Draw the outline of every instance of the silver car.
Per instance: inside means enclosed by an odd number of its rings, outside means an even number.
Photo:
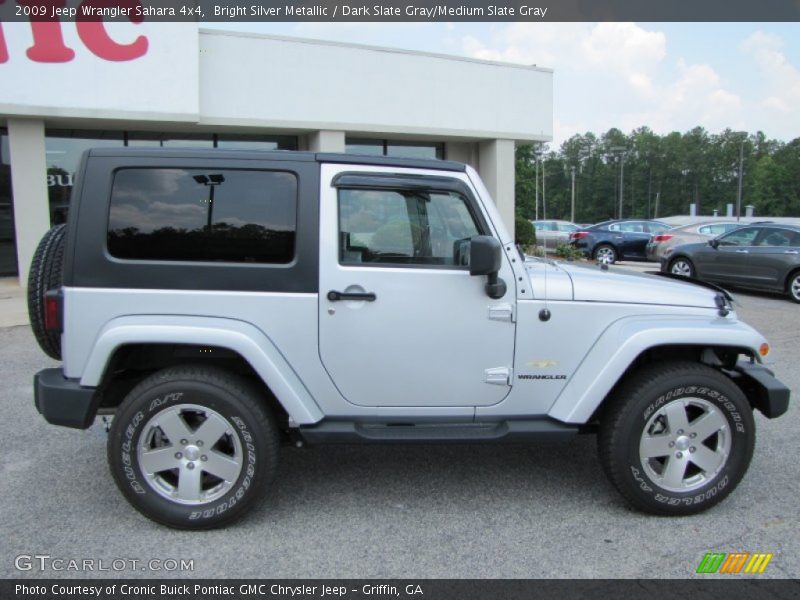
[[[646,248],[647,260],[657,262],[670,255],[675,247],[682,244],[703,242],[731,231],[743,225],[743,223],[731,222],[715,222],[698,223],[677,227],[652,236]]]
[[[546,245],[547,248],[554,249],[561,244],[568,244],[570,239],[570,234],[580,229],[580,227],[574,223],[568,221],[556,220],[532,220],[531,222],[535,229],[537,242],[538,245]]]

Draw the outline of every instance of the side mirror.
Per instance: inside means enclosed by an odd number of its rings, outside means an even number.
[[[708,244],[709,246],[715,249],[717,249],[719,245],[719,240],[715,238],[710,240],[709,239]]]
[[[480,235],[470,238],[470,275],[488,275],[492,273],[496,273],[500,270],[502,258],[502,248],[500,242],[492,236]]]
[[[499,241],[492,236],[478,235],[470,239],[470,275],[477,276],[486,275],[488,279],[486,286],[486,294],[493,299],[499,299],[505,295],[507,287],[504,281],[497,276],[502,264],[502,247]]]

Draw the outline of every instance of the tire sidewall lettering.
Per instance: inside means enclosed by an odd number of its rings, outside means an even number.
[[[714,499],[728,489],[731,483],[731,471],[732,463],[740,461],[745,453],[746,437],[752,434],[748,430],[745,419],[737,406],[724,392],[707,385],[677,385],[662,393],[640,411],[636,419],[630,435],[630,446],[626,449],[627,472],[639,494],[647,497],[659,504],[675,508],[701,505]],[[731,435],[731,450],[725,465],[715,478],[704,487],[683,493],[670,492],[659,487],[657,482],[651,480],[642,466],[638,448],[638,442],[645,426],[653,415],[665,405],[672,401],[691,397],[698,397],[711,403],[725,415]]]
[[[231,423],[242,445],[244,461],[242,472],[236,485],[221,498],[207,505],[185,505],[170,501],[158,495],[150,487],[138,463],[138,448],[143,425],[155,414],[171,406],[185,403],[185,397],[191,396],[191,392],[170,390],[144,401],[145,409],[135,412],[122,427],[118,449],[118,454],[122,476],[129,490],[146,501],[162,506],[172,514],[183,513],[183,518],[192,521],[200,521],[217,517],[229,511],[242,501],[247,493],[253,486],[257,471],[258,449],[246,416],[241,413],[232,413],[229,401],[217,398],[213,398],[205,402],[193,402],[215,410]]]

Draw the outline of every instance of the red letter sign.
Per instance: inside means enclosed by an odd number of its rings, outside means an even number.
[[[130,61],[142,56],[148,51],[148,39],[144,36],[138,36],[131,44],[119,44],[109,36],[102,21],[98,20],[87,21],[79,19],[76,23],[78,34],[85,45],[92,53],[101,58],[110,61]],[[138,0],[86,0],[81,6],[91,6],[95,7],[116,6],[131,8],[133,13],[129,18],[132,23],[139,23],[143,21],[143,17],[135,15],[136,7],[142,7]]]
[[[0,64],[4,63],[8,61],[8,55],[7,46],[5,40],[2,26],[2,22],[0,22]],[[0,5],[4,3],[5,0],[0,0]]]
[[[75,55],[74,51],[64,45],[60,21],[57,17],[53,18],[46,16],[38,16],[30,21],[34,43],[26,52],[27,56],[32,60],[37,62],[56,63],[71,61]],[[66,0],[18,0],[18,5],[30,7],[46,7],[48,15],[52,15],[54,8],[63,8],[66,4]]]

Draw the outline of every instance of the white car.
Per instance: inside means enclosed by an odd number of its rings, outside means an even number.
[[[570,234],[580,229],[580,227],[574,223],[568,221],[556,220],[532,220],[531,222],[536,232],[537,245],[545,245],[549,248],[555,249],[559,244],[568,244],[570,239]]]

